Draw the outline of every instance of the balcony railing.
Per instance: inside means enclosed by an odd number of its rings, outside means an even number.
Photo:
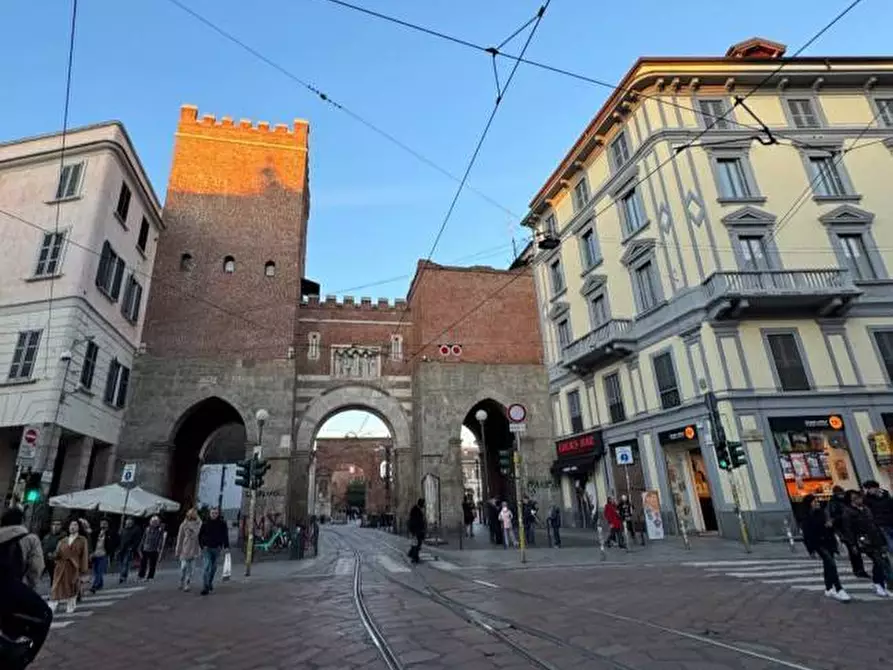
[[[777,270],[730,272],[716,272],[705,281],[705,288],[708,298],[727,297],[748,297],[765,295],[796,296],[821,294],[826,295],[838,295],[842,292],[851,292],[855,295],[859,292],[850,278],[849,272],[841,269],[824,269],[820,270]]]
[[[610,352],[606,349],[611,345],[626,340],[625,336],[629,331],[633,322],[629,319],[612,319],[592,330],[585,336],[576,340],[565,347],[563,357],[566,366],[580,362],[584,359],[592,357],[599,358]]]

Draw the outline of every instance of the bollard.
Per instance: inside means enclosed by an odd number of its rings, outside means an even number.
[[[459,529],[459,551],[463,550],[463,546],[465,533],[465,528],[464,524],[460,524]]]
[[[303,558],[303,544],[302,531],[300,526],[297,526],[293,532],[289,549],[289,560],[299,560]]]
[[[680,528],[685,548],[690,551],[691,547],[687,531],[686,523],[684,518],[680,520]]]
[[[604,540],[602,528],[600,521],[596,526],[597,532],[597,536],[599,545],[600,557],[602,561],[606,560],[606,553]]]
[[[787,538],[791,552],[794,553],[796,552],[795,542],[793,536],[788,518],[786,516],[784,519],[784,526],[785,534]]]

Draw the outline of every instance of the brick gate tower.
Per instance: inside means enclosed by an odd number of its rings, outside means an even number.
[[[295,120],[293,127],[206,115],[199,117],[197,108],[185,105],[181,110],[164,212],[167,233],[160,237],[146,321],[142,354],[137,362],[126,424],[119,445],[119,461],[137,463],[139,483],[188,505],[195,501],[201,464],[230,463],[243,457],[257,441],[256,411],[264,408],[270,415],[263,428],[264,457],[273,459],[273,468],[267,479],[269,497],[286,497],[292,489],[306,491],[306,463],[296,463],[295,451],[291,448],[295,389],[295,333],[305,259],[309,196],[308,153],[309,125]]]

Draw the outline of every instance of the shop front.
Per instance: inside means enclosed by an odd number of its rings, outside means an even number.
[[[839,486],[845,490],[860,488],[860,482],[854,466],[850,446],[846,438],[843,418],[839,415],[834,414],[821,416],[769,418],[769,423],[786,490],[795,514],[799,519],[804,495],[811,494],[823,500],[830,498],[833,487]]]
[[[605,452],[605,447],[601,431],[591,431],[556,441],[556,460],[553,465],[553,474],[560,478],[565,508],[573,514],[574,525],[578,527],[589,527],[592,523],[592,512],[598,505],[599,494],[597,485],[596,469]]]
[[[662,448],[666,459],[668,483],[678,522],[684,522],[688,531],[701,532],[717,532],[719,529],[713,494],[707,474],[708,470],[701,450],[698,426],[693,423],[666,431],[658,433],[658,440]]]

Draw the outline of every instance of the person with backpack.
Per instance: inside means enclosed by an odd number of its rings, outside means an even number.
[[[34,589],[44,570],[44,561],[40,540],[23,526],[23,514],[20,509],[14,508],[6,511],[0,521],[0,667],[11,670],[26,667],[38,654],[48,634],[53,618],[52,611]]]

